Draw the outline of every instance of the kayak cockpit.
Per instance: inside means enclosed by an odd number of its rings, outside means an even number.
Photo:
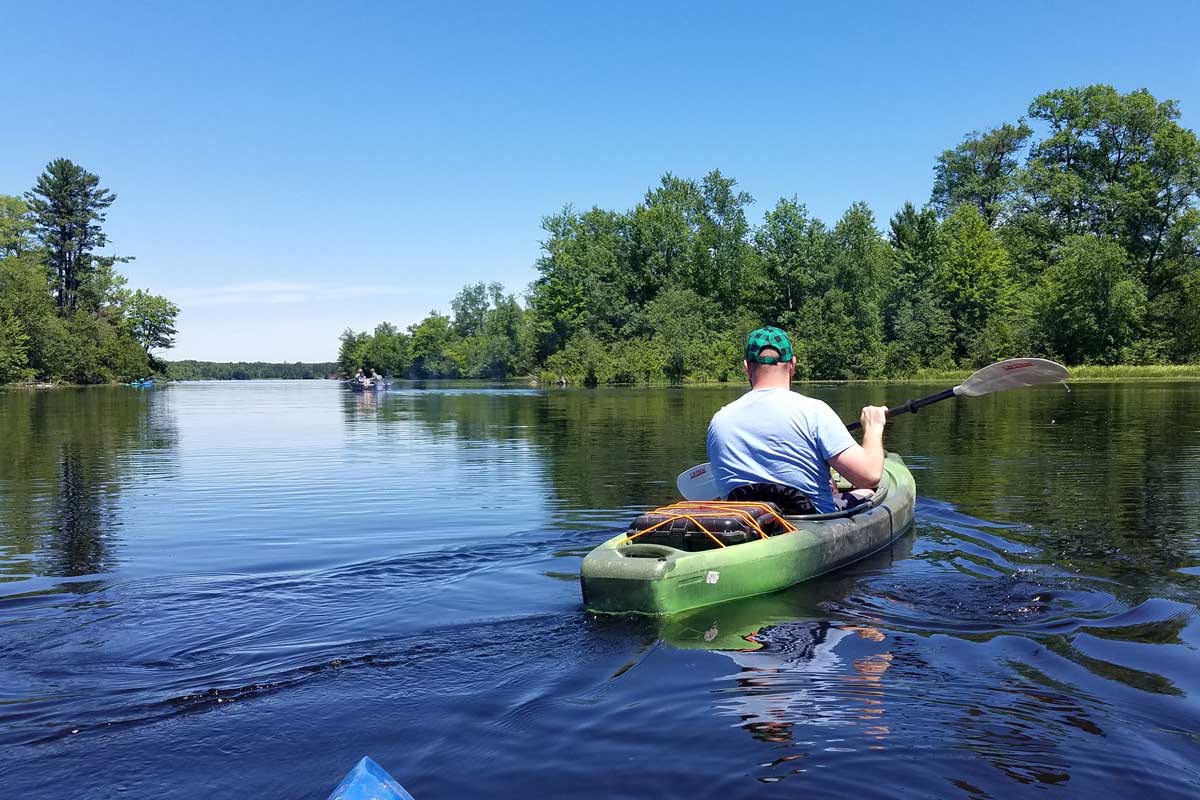
[[[886,500],[889,478],[885,477],[876,490],[856,490],[851,506],[831,513],[784,514],[774,502],[687,501],[657,508],[638,516],[630,525],[620,549],[634,557],[645,557],[641,550],[629,551],[637,545],[650,545],[688,552],[695,552],[742,544],[794,532],[804,523],[851,518],[874,508]],[[846,487],[846,497],[850,490]]]

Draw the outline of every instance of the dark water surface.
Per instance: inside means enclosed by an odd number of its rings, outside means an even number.
[[[892,423],[886,442],[912,466],[920,494],[915,532],[886,554],[784,593],[693,613],[669,623],[593,618],[582,611],[577,577],[581,556],[646,506],[672,500],[674,475],[704,458],[703,433],[709,416],[741,388],[568,390],[403,386],[378,397],[350,394],[336,383],[263,382],[0,393],[0,796],[7,798],[322,798],[359,757],[370,753],[421,800],[469,797],[1196,797],[1200,784],[1200,383],[1091,383],[947,403]],[[804,386],[849,419],[866,402],[898,402],[938,386]]]

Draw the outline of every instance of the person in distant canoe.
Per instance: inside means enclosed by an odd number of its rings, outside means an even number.
[[[361,367],[357,371],[354,380],[360,383],[366,383],[366,377]]]
[[[869,406],[862,408],[863,442],[860,446],[826,402],[791,391],[790,384],[797,365],[787,333],[777,327],[764,327],[751,332],[746,343],[744,366],[752,390],[716,412],[707,431],[707,449],[714,477],[722,497],[736,501],[776,501],[786,513],[829,513],[839,509],[828,470],[831,466],[856,487],[869,490],[877,486],[882,476],[884,456],[882,440],[887,407]]]

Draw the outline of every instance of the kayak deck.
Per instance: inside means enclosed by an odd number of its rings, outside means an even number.
[[[603,543],[586,556],[581,567],[581,585],[585,608],[593,613],[667,615],[717,603],[776,591],[851,564],[891,544],[911,527],[915,502],[915,482],[900,456],[889,453],[880,485],[869,501],[847,511],[830,514],[787,517],[795,531],[717,549],[690,552],[659,544],[638,544],[623,533]]]
[[[363,757],[334,790],[327,800],[415,800],[408,792],[378,764],[368,757]]]

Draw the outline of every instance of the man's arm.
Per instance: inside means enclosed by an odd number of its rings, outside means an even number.
[[[886,407],[877,407],[869,406],[863,408],[860,417],[863,428],[863,436],[862,445],[854,444],[829,459],[828,463],[857,488],[872,489],[878,486],[883,471],[884,453],[882,438],[884,428],[886,424]]]

